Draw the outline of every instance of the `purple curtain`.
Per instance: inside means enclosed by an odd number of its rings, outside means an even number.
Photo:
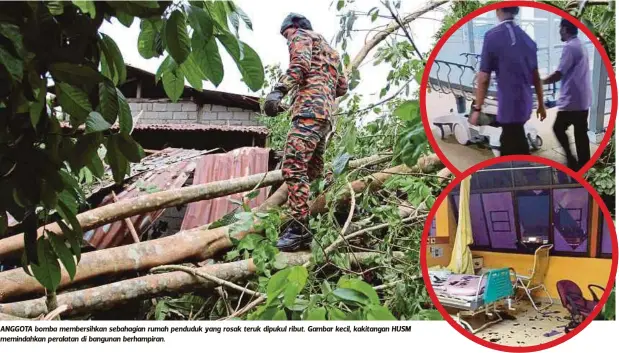
[[[487,228],[486,227],[485,215],[481,199],[481,194],[471,194],[469,199],[470,203],[469,207],[470,211],[472,229],[474,241],[474,245],[486,247],[490,246]],[[454,195],[454,201],[456,206],[456,210],[460,211],[459,210],[459,195]]]
[[[517,237],[514,217],[514,213],[512,195],[510,192],[504,192],[500,193],[491,193],[482,195],[486,223],[493,249],[517,249]]]
[[[605,255],[612,255],[612,249],[611,234],[609,230],[608,224],[602,213],[600,213],[602,219],[603,225],[602,230],[602,234],[601,253]]]
[[[553,191],[554,250],[565,252],[583,253],[587,251],[588,241],[588,223],[589,195],[586,189],[582,188],[572,188],[568,189],[554,189]]]

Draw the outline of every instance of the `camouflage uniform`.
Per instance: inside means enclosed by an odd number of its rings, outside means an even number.
[[[300,221],[306,220],[309,212],[307,202],[309,195],[309,183],[321,175],[324,165],[323,156],[326,146],[326,138],[330,131],[332,114],[335,107],[335,99],[346,94],[348,87],[347,80],[340,67],[340,58],[337,52],[331,48],[322,36],[312,31],[297,28],[288,42],[290,55],[290,66],[278,83],[287,92],[297,85],[298,91],[291,108],[293,120],[291,129],[288,135],[285,150],[285,160],[283,166],[283,176],[288,185],[288,204],[293,218]]]

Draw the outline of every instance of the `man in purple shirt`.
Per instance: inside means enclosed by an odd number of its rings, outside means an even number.
[[[495,10],[500,23],[485,34],[481,53],[480,70],[477,76],[477,85],[476,98],[470,120],[473,124],[478,120],[488,89],[492,72],[494,72],[497,80],[497,95],[498,103],[497,122],[502,128],[500,140],[500,156],[513,155],[530,155],[528,139],[525,134],[524,125],[530,118],[532,107],[533,86],[535,86],[538,103],[538,114],[543,120],[546,114],[543,102],[543,95],[541,81],[538,70],[537,57],[537,47],[534,41],[518,26],[513,21],[519,11],[519,7],[507,7]]]
[[[556,137],[566,154],[568,167],[576,171],[583,167],[590,158],[590,147],[587,133],[588,129],[587,125],[588,113],[591,103],[591,92],[592,92],[588,53],[578,37],[578,30],[576,26],[566,19],[562,19],[560,23],[560,32],[561,40],[565,43],[560,60],[559,66],[555,72],[542,81],[549,84],[560,81],[560,95],[557,102],[558,112],[553,128]],[[566,131],[570,125],[574,125],[574,133],[577,156],[577,160],[571,151]]]

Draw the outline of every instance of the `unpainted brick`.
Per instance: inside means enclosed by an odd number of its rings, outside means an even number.
[[[233,113],[229,112],[219,112],[217,115],[217,120],[233,120]]]
[[[227,108],[228,107],[217,105],[212,105],[212,108],[210,110],[214,112],[224,112],[228,111]]]
[[[167,111],[168,109],[167,104],[163,103],[154,103],[153,106],[153,111],[162,112]]]
[[[178,112],[182,111],[182,104],[180,103],[170,103],[168,104],[168,108],[167,110],[174,112]]]
[[[187,120],[188,118],[188,113],[186,112],[173,112],[173,119],[176,120]]]

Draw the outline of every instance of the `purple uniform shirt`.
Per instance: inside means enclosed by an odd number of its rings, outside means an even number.
[[[497,82],[497,96],[498,102],[497,123],[508,124],[512,123],[523,124],[529,119],[532,111],[533,87],[533,73],[538,68],[537,57],[537,47],[534,41],[518,26],[511,19],[502,22],[487,32],[484,37],[480,65],[480,71],[490,74],[494,71]]]
[[[557,71],[561,73],[561,77],[560,96],[557,102],[557,106],[560,111],[580,111],[589,110],[591,103],[591,78],[590,74],[588,53],[578,37],[573,37],[566,42],[564,46]]]

